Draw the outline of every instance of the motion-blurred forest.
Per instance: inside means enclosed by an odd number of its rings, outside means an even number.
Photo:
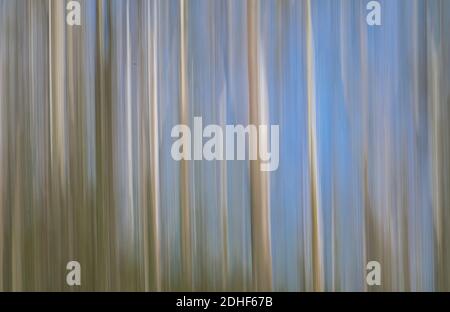
[[[110,291],[237,290],[315,291],[450,290],[450,0],[381,0],[382,26],[367,26],[367,0],[81,0],[81,26],[66,25],[66,0],[0,0],[0,290]],[[177,124],[192,124],[194,116],[201,116],[206,124],[275,124],[280,126],[280,159],[278,171],[261,172],[257,161],[174,161],[170,155],[172,127]],[[373,260],[381,262],[382,286],[370,287],[366,284],[366,263]],[[81,286],[69,287],[66,283],[66,264],[73,259],[81,263]]]

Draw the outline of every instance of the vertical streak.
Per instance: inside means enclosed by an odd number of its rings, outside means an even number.
[[[131,225],[132,229],[134,226],[134,209],[133,186],[133,174],[132,151],[132,119],[131,104],[132,106],[131,97],[131,42],[130,35],[131,37],[130,26],[130,4],[129,0],[127,0],[126,7],[126,43],[127,47],[126,60],[126,81],[127,85],[126,94],[126,118],[127,128],[127,159],[128,181],[128,207],[130,215]]]
[[[50,49],[52,58],[49,62],[53,62],[52,66],[51,81],[50,81],[52,93],[51,98],[51,137],[50,139],[52,148],[51,152],[50,175],[51,183],[49,196],[51,205],[47,215],[47,226],[52,230],[57,231],[58,235],[50,237],[48,244],[48,258],[52,257],[53,261],[47,263],[51,271],[50,263],[56,263],[63,266],[63,253],[62,246],[65,233],[62,218],[67,206],[62,205],[66,192],[65,186],[66,182],[66,147],[65,100],[66,96],[65,81],[66,70],[65,63],[65,30],[66,30],[64,1],[52,1],[51,18],[51,45]],[[50,287],[57,289],[64,283],[59,280],[56,284]]]
[[[53,147],[53,96],[52,80],[53,75],[52,60],[53,59],[52,50],[53,43],[52,42],[52,24],[53,26],[52,17],[52,0],[48,0],[48,43],[49,41],[48,49],[49,81],[48,79],[49,93],[49,136],[50,134],[49,143],[50,150],[49,153],[49,165],[50,171],[49,175],[50,179],[50,183],[47,185],[51,186],[51,181],[52,177],[51,172],[51,166],[54,152]],[[49,219],[48,215],[50,213],[48,208],[47,213],[45,220],[46,223]],[[51,190],[47,190],[47,194],[48,198],[51,198]],[[51,203],[51,200],[47,200],[47,203]]]
[[[51,49],[52,53],[52,58],[49,62],[55,62],[55,66],[51,66],[53,71],[51,76],[52,101],[52,117],[56,119],[52,125],[52,136],[53,134],[52,140],[55,140],[56,150],[54,151],[59,167],[54,169],[59,170],[59,178],[61,182],[64,178],[65,166],[65,157],[64,140],[65,134],[64,115],[65,93],[65,87],[64,83],[65,79],[65,30],[64,9],[63,2],[59,1],[53,1],[52,19],[52,45]]]
[[[159,215],[160,203],[159,155],[159,134],[158,111],[158,36],[158,6],[156,1],[153,1],[153,25],[152,32],[149,32],[149,44],[153,45],[147,49],[152,52],[153,59],[148,61],[149,67],[149,73],[152,72],[151,87],[153,97],[150,101],[151,115],[151,148],[152,170],[151,184],[153,197],[152,200],[152,233],[154,248],[153,250],[154,262],[155,286],[157,291],[161,291],[160,256],[160,232],[159,225],[160,219]],[[150,70],[151,60],[152,62],[153,71]],[[149,14],[149,24],[150,22],[150,13]],[[150,12],[150,4],[148,7]],[[151,39],[150,34],[152,34]]]
[[[48,0],[48,11],[49,9],[48,18],[49,18],[48,25],[48,42],[49,40],[48,53],[49,75],[49,102],[50,108],[49,110],[50,114],[49,118],[50,126],[50,138],[54,137],[53,136],[53,129],[52,124],[53,126],[52,107],[53,100],[52,81],[52,0]],[[50,164],[51,162],[51,158],[53,154],[53,143],[51,139],[50,140]]]
[[[266,172],[261,172],[261,162],[258,157],[258,160],[250,161],[251,199],[251,216],[252,250],[253,280],[253,289],[259,291],[263,290],[267,291],[272,289],[272,266],[270,236],[270,221],[269,217],[270,211],[268,195],[269,193],[269,174]],[[247,3],[248,35],[248,64],[249,96],[250,124],[258,126],[262,122],[262,117],[267,110],[266,105],[260,93],[266,91],[259,88],[260,73],[258,69],[259,64],[258,43],[258,24],[259,2],[256,0],[249,0]]]
[[[181,160],[180,168],[181,172],[180,174],[181,206],[181,238],[182,260],[183,288],[188,289],[192,287],[192,273],[191,232],[189,182],[189,168],[187,160]],[[187,76],[186,72],[187,68],[186,51],[186,29],[187,24],[186,17],[187,13],[185,0],[180,0],[180,82],[180,89],[181,99],[180,104],[181,124],[188,125],[188,111]]]
[[[360,28],[361,28],[360,35],[361,69],[361,80],[362,94],[361,98],[362,106],[362,121],[364,125],[362,139],[362,153],[361,158],[362,167],[363,199],[363,215],[362,219],[363,225],[363,229],[362,233],[363,237],[362,241],[363,247],[363,264],[367,263],[371,253],[371,246],[369,238],[370,237],[369,226],[373,221],[370,218],[371,201],[368,182],[369,178],[368,173],[368,159],[369,131],[368,127],[369,123],[368,115],[369,105],[369,99],[368,64],[367,32],[365,30],[365,21],[361,21]],[[368,285],[364,282],[364,291],[368,291]]]
[[[0,48],[0,233],[6,233],[5,222],[5,203],[6,193],[5,180],[7,180],[6,167],[7,162],[5,161],[7,149],[5,146],[5,140],[4,136],[6,131],[4,129],[6,121],[4,117],[5,116],[4,103],[3,99],[6,97],[6,93],[3,89],[5,84],[4,79],[4,65],[2,61],[6,52],[4,49],[4,44]],[[6,25],[3,25],[5,10],[3,2],[0,2],[0,42],[6,41],[5,34]],[[5,266],[4,261],[5,249],[5,239],[3,235],[0,238],[0,270],[4,270]],[[4,273],[0,277],[0,291],[6,291]]]
[[[315,291],[320,291],[324,289],[324,278],[322,252],[322,238],[321,217],[318,179],[316,133],[315,90],[314,79],[314,51],[313,32],[311,18],[311,0],[306,0],[306,24],[307,68],[307,90],[308,124],[309,165],[310,171],[311,199],[313,235],[313,261],[314,279],[313,283]]]

